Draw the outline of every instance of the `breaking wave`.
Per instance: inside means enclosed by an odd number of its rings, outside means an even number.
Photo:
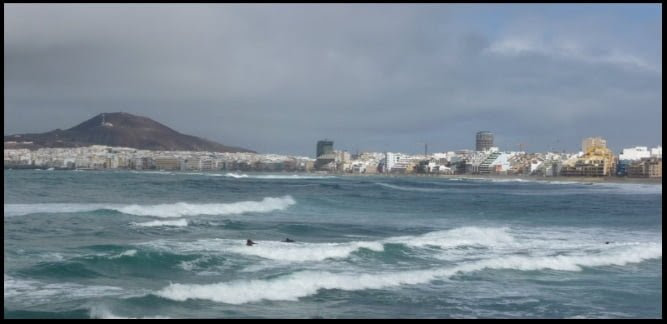
[[[423,284],[439,278],[446,278],[459,274],[490,269],[503,269],[525,271],[533,271],[547,269],[565,271],[580,271],[584,267],[591,267],[617,265],[625,265],[629,263],[637,263],[645,260],[662,258],[662,246],[654,243],[647,243],[636,246],[627,246],[616,250],[595,254],[576,256],[566,256],[562,255],[538,257],[520,256],[499,257],[469,262],[445,269],[420,270],[389,273],[336,273],[325,271],[302,271],[278,278],[265,280],[243,280],[210,284],[171,284],[153,294],[170,300],[183,301],[190,299],[201,299],[230,304],[241,304],[266,300],[278,300],[295,301],[300,298],[316,294],[320,289],[337,289],[351,291],[370,289],[379,289],[403,285]]]
[[[479,257],[481,252],[480,248],[485,249],[485,253],[497,256],[499,251],[512,253],[518,250],[543,251],[547,253],[556,250],[571,250],[575,248],[600,248],[600,242],[593,239],[589,242],[580,240],[572,241],[563,241],[561,237],[541,237],[516,238],[511,235],[508,228],[459,227],[455,229],[431,232],[420,235],[391,237],[375,241],[353,241],[341,243],[315,243],[301,242],[289,243],[274,241],[254,240],[257,244],[251,247],[246,247],[244,239],[205,239],[190,241],[156,240],[139,244],[150,248],[187,254],[196,253],[216,254],[221,253],[232,253],[249,256],[255,256],[270,260],[294,262],[321,261],[328,259],[344,259],[363,248],[376,252],[384,252],[386,244],[399,244],[411,248],[438,248],[444,251],[448,260],[458,260],[475,256]],[[477,249],[471,252],[467,249],[456,251],[462,247],[472,247]],[[428,251],[433,257],[442,259],[442,255],[434,255]]]
[[[193,204],[181,202],[174,204],[150,205],[146,206],[138,205],[131,205],[113,209],[126,214],[142,216],[171,217],[177,217],[199,215],[221,215],[240,214],[248,212],[270,212],[276,210],[283,210],[296,203],[294,199],[290,196],[278,197],[280,198],[267,197],[260,201],[249,201],[221,204]]]
[[[491,228],[469,227],[461,227],[449,230],[431,232],[417,236],[406,236],[389,238],[383,241],[389,243],[398,243],[413,247],[436,246],[442,248],[451,248],[461,246],[489,246],[491,247],[515,242],[514,238],[507,232],[509,228]]]
[[[258,256],[263,258],[286,261],[320,261],[330,258],[345,258],[354,252],[363,248],[378,252],[384,251],[384,243],[402,244],[411,247],[435,246],[446,249],[464,246],[479,246],[492,247],[504,244],[510,244],[515,242],[514,238],[507,232],[508,228],[491,228],[463,227],[450,230],[432,232],[416,236],[409,236],[393,237],[378,241],[355,241],[344,243],[298,243],[266,242],[258,241],[257,245],[249,248],[237,242],[235,246],[228,249],[229,251],[241,254]]]
[[[137,250],[131,249],[133,250],[128,250],[121,253],[117,255],[110,256],[109,259],[115,259],[120,258],[125,256],[132,257],[130,256],[135,256],[137,252]]]
[[[300,242],[290,243],[271,241],[267,241],[255,240],[257,244],[251,247],[247,247],[245,240],[219,239],[209,239],[187,242],[183,242],[163,240],[141,243],[142,246],[148,246],[159,250],[176,251],[180,253],[197,253],[201,252],[228,253],[232,253],[251,256],[256,256],[271,260],[297,262],[314,261],[321,261],[332,258],[346,258],[352,253],[363,248],[378,252],[384,251],[383,243],[377,241],[337,243],[304,243]]]
[[[132,225],[142,227],[158,227],[165,226],[184,227],[188,226],[188,224],[187,220],[183,219],[179,219],[177,220],[172,220],[162,221],[158,220],[154,221],[138,223],[134,222],[133,221]]]
[[[260,201],[246,201],[231,203],[224,203],[220,204],[212,203],[197,204],[181,202],[172,204],[144,205],[88,204],[64,204],[60,203],[48,204],[4,204],[4,213],[5,217],[24,215],[36,213],[67,213],[86,212],[100,210],[114,210],[125,214],[141,216],[151,216],[167,218],[200,215],[221,215],[240,214],[250,212],[268,212],[285,209],[297,203],[290,195],[280,197],[266,197]]]
[[[252,175],[233,173],[227,173],[223,176],[229,177],[238,178],[265,179],[318,179],[337,178],[333,176],[309,176],[296,174],[286,175],[278,175],[274,174],[264,175]]]
[[[362,248],[365,248],[373,251],[380,252],[384,250],[383,244],[379,242],[360,242],[338,243],[312,243],[308,244],[296,243],[266,242],[257,242],[259,243],[251,248],[244,246],[236,246],[229,249],[229,251],[241,254],[257,256],[268,259],[299,262],[308,261],[320,261],[331,258],[346,258],[352,253]]]
[[[225,174],[226,177],[241,178],[246,178],[249,176],[245,174],[228,173]]]
[[[4,204],[4,216],[7,217],[24,215],[38,213],[71,213],[95,211],[96,210],[103,209],[110,205],[100,204],[89,204],[47,203],[42,204]]]
[[[47,283],[35,280],[21,279],[4,274],[4,291],[5,305],[9,302],[14,303],[20,303],[24,305],[38,305],[53,302],[54,299],[66,299],[70,300],[81,299],[98,298],[102,296],[117,296],[126,294],[122,288],[110,286],[90,286],[73,283]]]

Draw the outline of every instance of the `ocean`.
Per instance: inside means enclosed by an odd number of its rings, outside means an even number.
[[[83,171],[4,170],[4,318],[662,318],[662,185],[656,184],[549,182],[506,179],[471,179],[426,177],[344,176],[223,172]],[[247,238],[258,244],[246,247]],[[290,237],[295,243],[280,242]]]

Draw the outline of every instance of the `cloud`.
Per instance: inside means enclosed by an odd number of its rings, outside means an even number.
[[[518,141],[533,140],[535,150],[547,149],[558,138],[569,149],[577,149],[583,136],[606,135],[611,145],[655,145],[661,136],[661,44],[661,15],[629,17],[621,10],[593,10],[553,17],[553,11],[539,6],[483,6],[427,4],[417,5],[294,4],[268,5],[219,4],[95,4],[11,4],[5,6],[5,133],[37,132],[70,127],[100,112],[123,111],[148,116],[179,131],[262,152],[313,154],[316,140],[326,137],[334,139],[337,148],[352,150],[356,148],[416,152],[423,148],[414,143],[427,141],[433,150],[473,147],[475,131],[490,128],[509,149]],[[628,120],[639,120],[639,116],[653,116],[636,125],[627,125]]]
[[[556,58],[562,58],[580,61],[584,63],[602,63],[615,64],[625,67],[633,67],[656,73],[661,73],[661,66],[654,65],[641,58],[617,49],[610,49],[604,50],[592,48],[586,48],[584,44],[575,42],[570,40],[549,43],[542,39],[530,39],[513,36],[508,38],[499,40],[490,45],[487,51],[493,54],[517,56],[535,54],[539,55],[552,56]]]

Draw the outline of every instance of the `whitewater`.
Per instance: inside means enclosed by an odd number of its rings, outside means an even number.
[[[404,177],[363,177],[307,174],[219,172],[54,171],[6,170],[4,178],[4,302],[5,318],[662,318],[662,184],[619,184],[480,179]],[[258,244],[246,247],[247,238]]]

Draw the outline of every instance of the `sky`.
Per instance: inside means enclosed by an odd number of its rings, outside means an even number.
[[[626,147],[662,145],[662,4],[139,4],[4,4],[4,134],[31,133],[70,128],[102,112],[124,112],[149,117],[180,132],[263,153],[291,154],[314,157],[318,139],[332,139],[336,150],[421,153],[426,142],[430,153],[474,148],[476,131],[493,131],[496,145],[502,150],[518,150],[520,144],[528,152],[579,151],[583,137],[602,136],[615,153]]]

